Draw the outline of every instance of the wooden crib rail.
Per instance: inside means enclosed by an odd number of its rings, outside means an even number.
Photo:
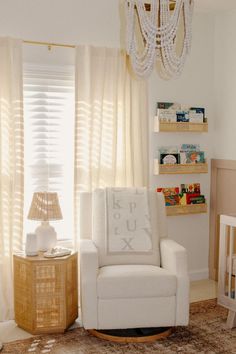
[[[221,215],[220,220],[220,236],[219,259],[219,266],[218,289],[218,303],[223,306],[229,309],[229,313],[227,321],[227,325],[230,329],[236,326],[236,216],[228,215]]]

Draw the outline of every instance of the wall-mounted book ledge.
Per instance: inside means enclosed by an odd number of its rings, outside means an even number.
[[[154,175],[165,174],[193,174],[204,173],[208,173],[208,164],[206,163],[185,164],[159,164],[159,160],[155,158],[154,163]]]
[[[177,216],[190,214],[194,214],[207,213],[207,204],[191,204],[187,205],[180,205],[166,206],[166,210],[167,216]]]
[[[157,116],[155,116],[154,121],[154,132],[197,132],[199,133],[204,132],[208,132],[208,123],[200,123],[180,122],[161,122]]]

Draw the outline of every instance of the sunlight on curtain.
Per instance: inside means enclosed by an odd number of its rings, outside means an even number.
[[[22,72],[22,50],[21,41],[5,38],[0,38],[0,321],[13,318],[14,313],[13,308],[13,284],[12,261],[12,256],[15,251],[21,249],[22,245],[23,213],[23,159],[24,155],[23,142],[23,125]]]
[[[78,221],[78,197],[80,191],[90,191],[97,187],[114,186],[147,186],[148,180],[148,156],[147,145],[148,127],[147,94],[146,82],[131,77],[127,65],[125,53],[118,49],[98,48],[81,46],[76,48],[76,92],[75,96],[76,102],[75,153],[75,226]]]

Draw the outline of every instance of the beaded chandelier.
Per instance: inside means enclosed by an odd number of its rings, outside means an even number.
[[[190,51],[192,32],[192,23],[194,0],[149,0],[147,5],[144,0],[125,0],[126,19],[127,27],[127,53],[129,54],[134,72],[141,77],[148,77],[152,71],[156,62],[160,62],[160,75],[164,78],[168,79],[177,76],[182,72],[187,55]],[[181,49],[179,54],[177,49],[178,45],[177,40],[181,25],[182,27]]]

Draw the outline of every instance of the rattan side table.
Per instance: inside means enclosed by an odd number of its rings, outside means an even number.
[[[42,253],[34,257],[28,257],[22,254],[14,255],[14,291],[15,321],[20,327],[33,334],[63,332],[73,323],[78,316],[78,258],[77,252],[67,256],[49,259],[44,257]]]

